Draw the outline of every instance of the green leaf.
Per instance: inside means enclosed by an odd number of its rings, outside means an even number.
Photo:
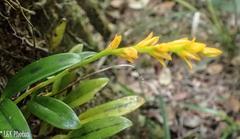
[[[76,129],[80,127],[80,122],[77,116],[73,110],[67,105],[61,101],[57,99],[50,97],[43,96],[39,96],[31,100],[27,105],[29,111],[39,118],[56,127],[63,129]]]
[[[123,115],[129,113],[134,110],[141,106],[144,102],[144,100],[142,97],[136,96],[127,96],[129,97],[124,97],[107,103],[100,105],[88,110],[80,115],[79,117],[82,123],[86,123],[93,120],[98,119],[105,117],[114,116],[118,116]]]
[[[86,51],[82,52],[73,52],[77,54],[81,57],[82,61],[83,60],[88,58],[94,55],[95,54],[97,53],[95,52],[89,51]]]
[[[57,48],[60,44],[63,38],[67,24],[67,20],[64,18],[63,18],[58,25],[54,28],[51,40],[50,39],[50,44],[51,48],[50,49],[52,50]]]
[[[67,135],[55,135],[55,136],[50,139],[69,139]]]
[[[207,107],[203,107],[198,105],[192,104],[184,104],[184,107],[197,111],[198,111],[211,114],[215,116],[218,116],[224,119],[226,119],[227,115],[224,111],[217,110],[208,108]]]
[[[31,139],[31,132],[25,119],[23,115],[15,103],[8,99],[4,99],[0,104],[0,139],[2,135],[4,137],[8,138],[17,139],[23,138],[26,139]],[[7,136],[6,132],[10,132],[12,133],[9,138]],[[22,133],[23,135],[19,137],[16,136],[19,135]]]
[[[117,83],[115,87],[119,90],[117,91],[121,91],[121,93],[122,93],[126,96],[136,95],[135,94],[137,93],[135,91],[130,88],[126,85],[122,83],[118,83],[118,85]]]
[[[72,47],[69,51],[69,52],[76,53],[82,52],[83,48],[84,47],[82,43],[78,44]]]
[[[54,95],[58,93],[58,91],[59,91],[65,88],[66,87],[77,78],[77,71],[74,71],[70,72],[63,76],[58,78],[58,79],[55,80],[52,86],[52,94]]]
[[[99,91],[108,83],[109,79],[107,78],[96,78],[98,79],[86,80],[82,81],[79,86],[76,87],[73,91],[68,94],[64,100],[69,106],[74,108],[87,102],[93,98],[95,94]]]
[[[79,129],[73,131],[67,136],[72,139],[101,139],[106,138],[112,136],[125,129],[131,126],[132,124],[132,122],[126,118],[122,117],[105,117],[107,118],[98,119],[85,124]]]
[[[240,0],[232,0],[228,1],[220,0],[210,0],[212,3],[214,7],[215,10],[216,8],[217,12],[233,12],[231,13],[235,12],[236,9],[239,4],[240,3],[236,2]]]
[[[30,85],[38,81],[56,73],[65,69],[87,58],[94,54],[91,52],[83,52],[78,54],[72,53],[64,53],[58,54],[43,58],[27,66],[21,70],[14,76],[10,79],[3,93],[3,97],[8,98],[14,95],[18,92],[23,90]]]

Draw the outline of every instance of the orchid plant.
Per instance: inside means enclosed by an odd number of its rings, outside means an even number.
[[[185,38],[165,43],[159,43],[159,38],[151,33],[144,39],[136,44],[118,48],[123,37],[117,34],[107,47],[102,51],[97,53],[93,52],[84,52],[72,51],[68,53],[62,53],[43,58],[27,66],[21,70],[14,76],[10,79],[0,99],[0,135],[4,138],[32,138],[31,132],[26,120],[33,115],[42,120],[40,127],[39,134],[47,136],[50,127],[50,132],[55,128],[69,131],[68,133],[64,132],[60,132],[61,134],[52,138],[62,138],[69,139],[73,138],[96,139],[109,137],[127,128],[132,125],[131,121],[121,116],[133,111],[144,104],[144,99],[139,96],[127,96],[89,109],[82,113],[78,114],[74,111],[82,105],[94,98],[95,94],[101,90],[105,86],[109,80],[108,78],[102,78],[82,80],[79,84],[71,84],[79,78],[76,73],[78,69],[99,59],[106,56],[112,55],[120,57],[132,63],[141,54],[147,54],[158,60],[164,66],[166,66],[165,61],[172,60],[172,54],[176,54],[186,62],[190,69],[192,68],[192,60],[200,61],[204,57],[214,57],[218,56],[223,52],[216,48],[207,47],[206,44]],[[21,137],[17,135],[25,135]]]

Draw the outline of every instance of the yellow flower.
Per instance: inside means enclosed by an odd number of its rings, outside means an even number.
[[[115,36],[112,42],[108,45],[106,49],[116,49],[119,45],[122,39],[122,36],[120,35],[115,35]]]
[[[194,39],[191,41],[186,38],[181,38],[183,39],[176,40],[171,42],[165,43],[169,50],[170,51],[177,53],[182,51],[184,50],[188,51],[192,53],[197,53],[203,50],[206,45],[202,43],[195,42],[195,39]]]
[[[205,43],[196,42],[195,39],[189,40],[188,38],[184,38],[169,42],[165,43],[158,43],[159,39],[159,37],[154,36],[151,32],[147,37],[138,43],[134,45],[130,45],[130,47],[116,49],[120,43],[121,41],[121,37],[120,35],[116,35],[113,41],[109,44],[107,48],[108,50],[110,49],[112,54],[115,55],[119,56],[131,62],[138,58],[138,52],[147,54],[153,57],[159,61],[164,67],[165,65],[165,60],[172,60],[171,54],[174,53],[184,60],[186,62],[190,69],[192,68],[192,60],[199,61],[201,60],[201,57],[215,57],[221,54],[222,52],[221,50],[214,48],[207,47]]]
[[[192,64],[191,60],[195,60],[197,61],[201,60],[200,56],[198,55],[209,57],[213,57],[217,56],[221,54],[221,51],[215,48],[206,47],[206,44],[197,42],[196,43],[194,38],[192,41],[191,41],[186,38],[182,38],[184,39],[181,39],[166,43],[164,43],[165,47],[167,47],[169,51],[174,53],[176,54],[180,57],[186,62],[190,69],[192,68]]]
[[[118,55],[123,58],[127,60],[132,63],[133,63],[134,60],[138,58],[138,53],[136,49],[132,47],[128,47],[126,48],[122,48],[122,51],[121,52],[116,55]]]
[[[190,47],[186,47],[187,51],[191,52],[192,53],[198,53],[203,51],[204,49],[205,47],[206,49],[206,44],[197,42],[195,42],[195,38],[194,41],[193,39],[190,45]]]
[[[153,33],[151,32],[146,38],[138,43],[133,47],[138,48],[144,47],[151,46],[152,46],[156,44],[159,40],[159,37],[153,37]]]
[[[222,51],[218,49],[214,48],[207,47],[203,49],[205,50],[202,51],[202,55],[208,57],[214,57],[218,56],[222,54]]]
[[[154,49],[153,50],[152,55],[157,55],[155,56],[160,57],[163,58],[161,59],[172,60],[171,55],[170,56],[168,47],[165,46],[165,44],[161,44],[153,46]]]
[[[161,58],[154,55],[152,55],[155,59],[159,61],[159,62],[162,66],[166,67],[166,63],[165,63],[164,59]]]
[[[160,45],[150,46],[149,46],[148,50],[144,53],[146,53],[150,55],[159,61],[161,65],[162,64],[163,66],[167,66],[165,64],[165,60],[172,60],[172,58],[170,54],[169,53],[168,48],[164,46],[164,43],[163,45],[159,44]]]
[[[152,31],[147,37],[135,45],[133,46],[137,51],[141,53],[145,53],[150,55],[156,59],[164,66],[165,66],[165,64],[164,60],[167,59],[165,60],[170,60],[172,59],[170,55],[169,53],[168,55],[168,49],[166,49],[167,47],[162,46],[164,45],[158,44],[157,44],[159,40],[159,37],[153,36],[153,35]]]
[[[110,52],[114,55],[120,56],[121,57],[129,61],[129,62],[133,62],[134,60],[138,58],[138,54],[137,50],[133,47],[131,47],[121,48],[117,49],[122,39],[121,35],[115,35],[114,39],[111,42],[107,47],[106,50],[112,50],[108,52]]]

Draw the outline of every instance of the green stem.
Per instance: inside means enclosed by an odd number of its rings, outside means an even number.
[[[106,49],[106,50],[100,52],[96,54],[88,59],[87,59],[82,62],[80,62],[76,64],[69,68],[69,71],[72,71],[81,67],[85,65],[95,61],[105,56],[113,54],[112,53],[112,51]]]
[[[174,0],[183,6],[194,12],[198,11],[196,8],[189,3],[184,0]]]
[[[35,92],[40,89],[54,82],[57,76],[59,75],[66,74],[67,71],[68,73],[68,70],[65,70],[56,76],[50,79],[40,83],[34,87],[28,90],[20,96],[14,101],[16,104],[18,103],[28,96],[34,92]]]
[[[214,9],[213,5],[212,4],[212,0],[208,0],[207,3],[207,7],[211,15],[212,21],[213,19],[213,22],[217,28],[219,32],[222,32],[222,25],[218,17],[217,18],[217,14],[215,10]]]
[[[207,3],[207,7],[210,13],[213,24],[214,24],[217,31],[221,36],[223,39],[223,41],[228,43],[229,45],[231,42],[231,37],[229,37],[230,35],[226,28],[225,28],[223,24],[219,18],[216,11],[213,6],[212,1],[213,0],[208,0]]]
[[[162,96],[160,94],[160,112],[163,118],[163,122],[164,132],[164,138],[167,139],[171,139],[170,129],[168,123],[168,115],[165,108],[166,108],[165,105],[165,103]]]
[[[233,43],[233,40],[229,31],[224,25],[222,21],[220,19],[217,14],[217,12],[214,8],[212,2],[212,0],[208,0],[207,2],[207,6],[208,10],[210,13],[210,17],[212,21],[212,25],[213,24],[216,31],[220,36],[220,38],[223,44],[228,46],[227,49],[227,50],[231,52],[235,46]]]
[[[16,99],[15,101],[16,105],[18,103],[28,96],[40,89],[52,83],[57,79],[60,77],[62,77],[70,72],[83,66],[92,62],[96,61],[96,60],[108,55],[110,55],[115,51],[111,50],[111,51],[106,49],[106,50],[100,52],[96,54],[88,59],[87,59],[82,62],[82,61],[74,65],[68,69],[66,69],[60,73],[50,79],[40,83],[34,87],[28,90]]]

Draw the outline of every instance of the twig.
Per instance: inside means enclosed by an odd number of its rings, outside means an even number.
[[[35,13],[35,12],[26,8],[22,7],[21,4],[20,7],[19,7],[19,4],[11,0],[4,0],[8,5],[14,9],[16,8],[14,6],[18,7],[18,8],[21,8],[22,10],[31,14],[34,15]],[[13,5],[15,5],[13,6]]]
[[[128,67],[135,68],[134,66],[127,64],[119,64],[121,65],[116,65],[101,69],[95,72],[93,72],[89,74],[88,74],[85,76],[81,78],[79,78],[71,83],[67,86],[58,92],[54,94],[47,94],[47,96],[52,96],[56,94],[62,93],[63,92],[69,88],[75,85],[80,82],[80,81],[96,74],[109,70],[115,68]]]

